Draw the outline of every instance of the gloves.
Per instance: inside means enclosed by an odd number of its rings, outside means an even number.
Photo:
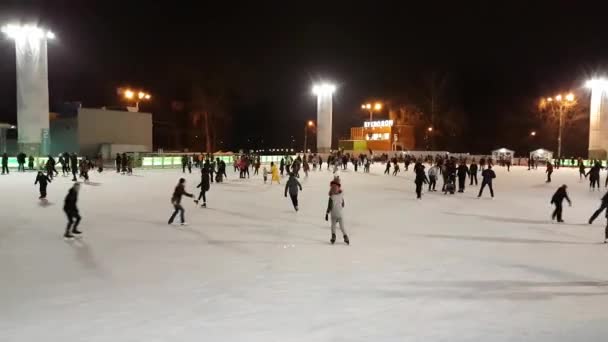
[[[325,217],[325,221],[328,221],[328,213],[326,213]]]

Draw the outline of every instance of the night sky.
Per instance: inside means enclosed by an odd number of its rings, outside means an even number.
[[[1,0],[0,21],[6,22],[13,18],[35,21],[53,30],[59,39],[49,47],[49,84],[52,107],[67,101],[82,101],[85,106],[120,105],[115,90],[118,86],[131,85],[153,93],[154,101],[143,106],[143,110],[155,112],[155,120],[177,120],[169,110],[172,101],[189,101],[194,84],[224,94],[226,111],[232,118],[232,133],[226,142],[231,148],[248,147],[247,139],[264,139],[267,147],[287,145],[292,134],[300,145],[305,121],[316,117],[315,100],[310,91],[312,82],[329,79],[338,85],[334,108],[334,138],[347,136],[349,127],[359,125],[367,117],[359,109],[361,103],[369,99],[409,98],[419,91],[431,74],[439,74],[448,81],[443,100],[465,113],[467,119],[466,134],[456,138],[451,149],[485,153],[497,146],[522,146],[522,138],[539,125],[531,109],[539,97],[570,90],[578,91],[582,102],[588,102],[588,94],[580,88],[588,77],[604,74],[608,63],[607,7],[581,1],[499,2],[431,2],[427,5],[389,5],[379,1],[358,4],[350,2],[228,2],[220,7],[201,2],[195,7],[184,1],[48,1]],[[0,121],[16,122],[14,50],[10,41],[3,39],[0,43]],[[566,151],[572,154],[585,153],[587,134],[582,128],[565,137],[565,143],[572,142]]]

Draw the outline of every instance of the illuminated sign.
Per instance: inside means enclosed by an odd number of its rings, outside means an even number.
[[[392,127],[393,125],[393,120],[382,120],[380,121],[368,121],[364,122],[364,127],[366,128],[385,127]]]

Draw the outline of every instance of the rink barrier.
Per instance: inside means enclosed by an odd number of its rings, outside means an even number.
[[[182,167],[182,160],[183,154],[178,156],[165,156],[143,157],[141,159],[141,168],[178,168]],[[281,158],[286,157],[281,155],[264,155],[260,156],[259,155],[261,164],[270,164],[271,162],[280,163]],[[220,159],[225,162],[227,166],[232,165],[234,160],[233,158],[238,156],[225,155],[223,156],[214,156],[214,160]],[[294,159],[298,156],[294,155],[293,154],[292,158]]]

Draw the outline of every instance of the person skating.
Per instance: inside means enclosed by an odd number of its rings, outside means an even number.
[[[308,162],[308,158],[305,156],[303,159],[302,164],[302,168],[304,172],[306,179],[308,176],[308,174],[310,170],[310,167]],[[356,170],[356,167],[355,168]]]
[[[494,171],[493,172],[492,167],[489,163],[487,169],[483,170],[481,174],[482,178],[482,182],[478,197],[479,198],[482,196],[484,188],[488,185],[490,192],[492,198],[494,197],[494,193],[492,185],[493,179],[495,179],[496,175]]]
[[[288,181],[286,183],[285,187],[284,196],[287,197],[288,191],[295,211],[299,211],[298,204],[298,188],[301,192],[302,191],[302,187],[298,180],[296,179],[295,174],[294,172],[290,173]]]
[[[60,155],[58,161],[61,165],[62,171],[62,176],[66,176],[68,168],[67,164],[69,163],[69,160],[65,160],[63,156],[64,155]]]
[[[96,164],[98,172],[99,173],[103,172],[103,159],[101,154],[98,154],[97,158],[96,159]]]
[[[564,222],[562,218],[562,209],[563,211],[562,204],[564,199],[566,199],[571,207],[572,203],[567,193],[567,185],[563,185],[558,188],[554,195],[553,195],[550,203],[555,205],[555,209],[552,214],[552,220],[555,220],[557,217],[557,222]]]
[[[25,172],[26,155],[22,152],[17,155],[18,169],[19,172]]]
[[[336,232],[336,226],[338,223],[343,236],[344,241],[348,246],[349,242],[349,238],[345,230],[343,216],[343,209],[345,205],[343,194],[340,183],[339,178],[335,178],[330,184],[329,198],[325,218],[326,222],[331,216],[331,237],[330,241],[333,245],[336,240],[335,230]]]
[[[193,195],[185,191],[185,184],[186,180],[184,178],[180,178],[171,198],[171,202],[174,207],[174,211],[169,220],[167,224],[172,224],[177,214],[180,213],[181,225],[186,225],[185,219],[184,217],[185,213],[184,209],[181,205],[182,196],[193,197]]]
[[[551,176],[553,172],[553,166],[551,162],[549,161],[548,160],[546,167],[547,178],[546,183],[550,183],[551,181]]]
[[[72,181],[76,182],[77,180],[76,176],[78,172],[78,158],[76,154],[75,153],[71,153],[73,154],[70,157],[70,166],[73,176],[73,177]]]
[[[478,185],[477,174],[478,170],[478,166],[475,160],[474,158],[469,168],[470,186],[473,186],[474,183],[476,187]]]
[[[84,178],[85,182],[88,182],[89,180],[88,172],[89,170],[89,166],[87,160],[84,159],[80,161],[80,177],[83,178]]]
[[[595,219],[607,208],[608,208],[608,192],[602,197],[601,201],[601,205],[593,214],[589,219],[587,223],[592,224]],[[607,218],[608,216],[608,211],[607,213]]]
[[[47,195],[47,186],[52,180],[46,175],[39,171],[36,178],[34,185],[39,184],[39,189],[40,195],[39,199],[45,199]]]
[[[121,174],[125,175],[127,173],[128,159],[126,153],[123,153],[121,157]]]
[[[133,164],[134,162],[133,157],[129,155],[128,157],[127,155],[127,173],[128,175],[132,175],[133,171]]]
[[[463,193],[465,189],[466,176],[470,174],[469,168],[467,167],[465,162],[464,161],[459,164],[459,165],[457,169],[458,185],[458,191],[459,193]]]
[[[420,162],[420,166],[418,161],[414,168],[415,176],[416,174],[415,179],[416,191],[417,199],[421,199],[422,188],[423,184],[429,183],[428,182],[424,169],[424,164],[423,166]]]
[[[431,166],[428,172],[429,180],[429,184],[428,191],[432,191],[434,192],[437,190],[435,189],[436,185],[437,178],[439,171],[439,167],[436,165],[432,165],[434,166]]]
[[[267,183],[268,175],[269,172],[266,166],[264,166],[263,169],[263,176],[264,184],[266,184]]]
[[[79,215],[79,211],[77,207],[78,194],[80,189],[80,183],[75,183],[70,189],[64,201],[64,205],[63,209],[66,214],[68,221],[64,235],[64,238],[68,239],[72,239],[76,235],[80,235],[82,232],[78,230],[78,226],[81,221],[81,216]]]
[[[8,163],[8,157],[7,153],[4,153],[2,156],[2,174],[9,174]]]
[[[116,153],[115,162],[116,168],[116,172],[119,173],[120,173],[122,163],[122,159],[119,153]]]
[[[384,174],[390,174],[391,163],[390,160],[387,160],[386,168]]]
[[[201,170],[201,183],[196,186],[201,189],[199,196],[197,200],[194,200],[195,203],[198,204],[202,197],[203,201],[203,202],[200,207],[206,207],[206,192],[208,192],[210,188],[210,176],[209,172],[207,168],[203,167]]]
[[[595,191],[596,185],[599,191],[600,175],[601,166],[600,164],[596,162],[590,169],[587,174],[586,176],[589,176],[590,186],[590,190],[591,190]]]
[[[34,170],[34,158],[31,154],[28,159],[28,168],[30,171]],[[67,159],[66,162],[67,164]]]
[[[271,162],[271,184],[275,181],[278,183],[276,184],[280,184],[279,170],[278,169],[274,162]]]
[[[280,175],[283,176],[284,174],[285,166],[285,162],[284,158],[281,158],[280,163]],[[272,166],[271,164],[271,168],[272,170]],[[273,177],[274,179],[274,174]],[[272,184],[272,179],[271,182]]]
[[[398,163],[395,163],[394,166],[393,176],[397,176],[397,175],[400,171],[400,167]]]
[[[579,171],[579,179],[582,180],[584,178],[586,178],[585,167],[584,163],[583,163],[582,159],[579,159],[578,163]]]

